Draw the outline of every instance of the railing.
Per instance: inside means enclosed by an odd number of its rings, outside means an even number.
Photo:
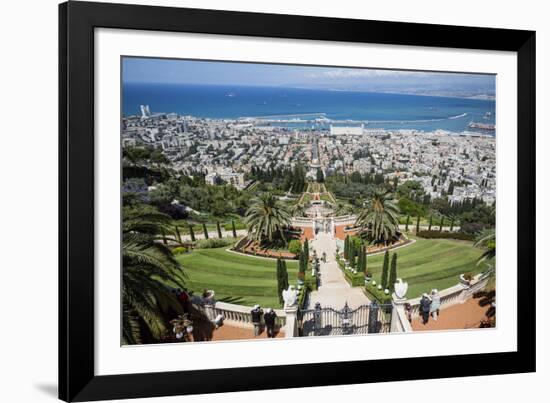
[[[291,220],[291,225],[296,226],[303,226],[307,225],[311,226],[314,224],[315,220],[314,218],[300,217],[293,217]]]
[[[475,293],[481,290],[486,286],[488,279],[483,273],[477,275],[468,283],[460,283],[444,290],[439,291],[440,301],[440,310],[454,305],[463,303],[471,297]],[[411,305],[411,316],[413,320],[419,316],[419,306],[421,297],[407,300],[407,302]]]
[[[196,306],[209,320],[214,321],[218,315],[222,315],[224,319],[224,323],[246,326],[252,326],[251,311],[254,308],[250,307],[222,302],[205,302],[201,300],[195,300],[194,302]],[[286,315],[285,310],[275,309],[275,313],[277,314],[276,323],[279,326],[284,326],[286,321]]]
[[[354,225],[356,221],[356,216],[354,215],[346,215],[342,216],[334,217],[334,224],[337,225]]]

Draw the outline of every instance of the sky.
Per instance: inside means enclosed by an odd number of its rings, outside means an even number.
[[[418,93],[434,95],[459,95],[470,96],[495,95],[495,75],[423,72],[419,71],[389,70],[286,65],[170,59],[144,58],[125,58],[123,60],[123,82],[190,84],[268,86],[278,86],[359,91]]]

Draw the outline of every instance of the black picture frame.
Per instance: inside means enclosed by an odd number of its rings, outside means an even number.
[[[375,382],[529,372],[535,371],[535,79],[535,32],[516,30],[283,15],[69,1],[59,5],[59,398],[68,401],[82,401],[160,396]],[[368,361],[358,361],[245,368],[219,369],[99,376],[94,373],[94,29],[99,27],[138,30],[202,33],[213,34],[455,48],[508,51],[517,52],[518,218],[517,248],[518,314],[517,352],[410,358],[376,361],[376,371]],[[437,367],[438,371],[426,374],[416,369],[424,366]],[[304,378],[304,373],[315,374]]]

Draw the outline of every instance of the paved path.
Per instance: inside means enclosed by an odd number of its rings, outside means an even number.
[[[421,318],[414,319],[412,323],[412,327],[414,331],[442,330],[463,329],[479,328],[480,321],[487,319],[486,318],[485,314],[488,308],[479,306],[479,299],[471,298],[462,304],[458,304],[441,310],[438,320],[434,321],[431,317],[426,325],[422,324]]]
[[[321,257],[324,251],[328,259],[326,263],[321,262],[320,269],[321,277],[321,285],[317,291],[313,291],[310,295],[309,302],[309,308],[313,308],[316,302],[320,302],[322,307],[331,307],[337,309],[342,309],[347,301],[349,307],[354,308],[370,302],[363,292],[359,287],[351,287],[346,280],[335,259],[336,241],[333,236],[320,231],[310,245],[310,250],[316,250],[317,256]]]

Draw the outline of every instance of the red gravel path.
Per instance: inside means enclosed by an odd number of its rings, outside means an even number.
[[[479,328],[480,322],[485,319],[485,313],[488,308],[486,307],[480,307],[478,303],[479,299],[475,299],[471,298],[462,304],[455,305],[445,309],[441,310],[438,320],[434,321],[430,316],[429,322],[423,326],[421,318],[416,318],[412,323],[412,327],[414,331],[440,330],[463,329]]]

